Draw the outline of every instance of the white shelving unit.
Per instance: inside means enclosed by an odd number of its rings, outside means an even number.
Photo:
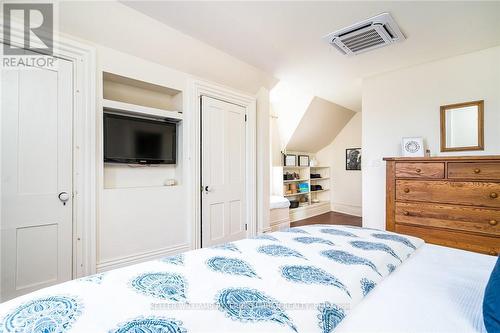
[[[322,185],[322,190],[311,191],[311,199],[312,204],[314,204],[312,201],[319,200],[320,203],[326,201],[330,202],[330,193],[324,193],[330,191],[330,167],[324,166],[317,166],[313,167],[310,167],[310,174],[319,174],[322,176],[318,178],[310,178],[310,185]]]
[[[306,203],[300,204],[298,208],[290,208],[289,213],[291,222],[325,213],[330,211],[330,168],[326,166],[317,166],[313,167],[307,166],[284,166],[280,167],[274,167],[273,171],[274,187],[274,193],[282,195],[291,201],[296,200],[300,201],[301,197],[305,197]],[[287,193],[286,190],[290,184],[300,184],[307,183],[308,192]],[[283,176],[287,173],[295,173],[299,176],[297,179],[285,180]],[[311,185],[321,185],[323,189],[314,191],[311,190]],[[311,178],[311,174],[320,174],[321,178]]]
[[[304,178],[306,179],[301,179],[287,180],[283,180],[283,183],[288,183],[301,182],[305,182],[311,180],[308,178]]]
[[[167,119],[175,121],[181,121],[183,118],[183,114],[177,111],[173,111],[137,105],[118,101],[103,99],[103,109],[108,112],[111,111],[152,118],[163,119]]]
[[[306,195],[310,193],[310,191],[306,191],[308,192],[300,192],[293,194],[284,194],[285,197],[291,197],[303,195]]]

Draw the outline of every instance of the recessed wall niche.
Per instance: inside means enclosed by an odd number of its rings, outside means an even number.
[[[130,78],[107,72],[103,72],[103,98],[105,99],[128,103],[143,106],[172,111],[176,111],[183,112],[182,92],[178,90],[150,83]]]
[[[104,100],[115,101],[154,109],[156,116],[164,111],[166,118],[171,111],[183,113],[183,93],[179,90],[107,72],[103,72],[103,96]],[[177,161],[175,165],[148,165],[104,163],[103,178],[103,183],[104,189],[118,189],[150,187],[166,187],[168,180],[174,179],[177,186],[181,184],[182,176],[182,166],[183,126],[182,121],[177,123]]]

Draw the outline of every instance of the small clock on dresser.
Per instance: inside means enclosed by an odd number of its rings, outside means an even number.
[[[425,152],[424,151],[424,147],[423,138],[421,137],[406,137],[402,138],[402,153],[403,157],[424,157]]]

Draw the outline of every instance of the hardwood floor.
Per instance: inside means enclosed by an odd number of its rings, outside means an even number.
[[[345,225],[362,226],[362,218],[360,217],[345,214],[336,212],[331,212],[319,215],[309,218],[297,221],[291,223],[291,227],[295,227],[300,226],[315,224],[330,224]]]

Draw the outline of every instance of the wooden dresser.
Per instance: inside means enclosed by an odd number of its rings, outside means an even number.
[[[472,156],[470,157],[391,158],[383,158],[386,162],[386,226],[387,230],[419,237],[430,243],[493,255],[500,253],[500,156]]]

